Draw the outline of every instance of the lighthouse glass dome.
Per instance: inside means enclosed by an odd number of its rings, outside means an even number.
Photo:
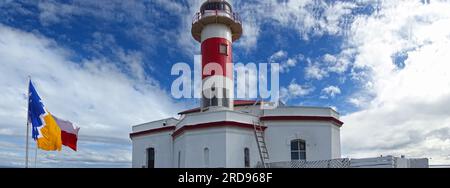
[[[231,13],[232,11],[231,5],[228,2],[224,1],[207,1],[201,6],[201,10],[200,8],[202,14],[205,13],[205,10],[219,10]]]

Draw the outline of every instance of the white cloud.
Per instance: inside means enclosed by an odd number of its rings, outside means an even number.
[[[294,58],[290,58],[283,64],[281,64],[285,66],[285,70],[286,69],[290,67],[294,67],[296,66],[298,61],[296,61],[298,60]]]
[[[351,48],[347,48],[349,49],[344,49],[337,55],[326,54],[322,57],[324,62],[323,65],[325,68],[327,72],[331,72],[339,74],[342,74],[346,72],[351,65],[352,61],[352,59],[351,59],[354,55],[355,50]]]
[[[126,24],[128,29],[125,34],[144,49],[146,53],[156,53],[154,49],[163,42],[169,44],[168,49],[177,53],[182,52],[182,55],[190,57],[200,51],[199,43],[192,38],[191,34],[192,18],[199,9],[204,0],[191,0],[187,2],[158,0],[147,2],[136,0],[111,0],[107,3],[99,1],[83,0],[76,0],[68,2],[48,1],[30,2],[31,6],[36,6],[39,10],[38,16],[41,24],[48,26],[53,24],[68,23],[81,16],[101,22],[117,24]],[[173,19],[174,15],[179,23],[178,27],[172,28],[161,28],[159,24],[161,20],[168,19]],[[252,39],[245,40],[245,36],[242,45],[249,47],[256,45],[256,40]],[[252,29],[251,25],[244,25],[248,30],[245,32],[257,34],[258,28]],[[163,10],[169,12],[171,17],[169,18],[161,12]],[[162,18],[157,21],[154,18]],[[174,45],[174,40],[177,45]]]
[[[352,65],[352,58],[356,50],[352,48],[348,48],[342,50],[339,54],[335,55],[329,54],[327,53],[321,57],[312,60],[308,58],[307,60],[308,64],[305,68],[305,79],[312,79],[321,80],[329,76],[333,73],[338,75],[343,76]],[[360,76],[355,73],[355,77]],[[357,73],[361,74],[360,72]]]
[[[40,23],[45,26],[50,26],[56,24],[62,27],[69,27],[78,21],[77,19],[81,17],[104,23],[108,26],[116,24],[124,25],[128,28],[123,34],[142,48],[148,54],[156,53],[154,49],[162,42],[173,44],[174,37],[179,46],[169,46],[169,50],[175,50],[183,49],[182,51],[191,56],[196,43],[190,35],[190,26],[192,17],[194,12],[190,12],[193,8],[189,9],[183,4],[171,1],[159,1],[146,2],[135,0],[121,1],[123,0],[111,0],[107,2],[84,0],[75,0],[70,2],[50,1],[46,1],[26,2],[27,6],[36,8],[40,11],[36,13],[39,18]],[[161,18],[165,16],[160,14],[162,10],[170,12],[174,15],[179,17],[182,27],[166,29],[167,28],[161,28],[159,24],[161,20],[155,21],[155,18]],[[101,31],[107,32],[109,30],[102,26]]]
[[[314,87],[307,85],[300,85],[295,81],[297,80],[292,80],[288,87],[281,87],[280,92],[280,98],[285,102],[286,102],[291,99],[296,99],[294,98],[302,97],[308,95],[314,91],[315,89]]]
[[[129,23],[147,23],[152,20],[146,20],[148,15],[152,15],[156,12],[151,11],[152,7],[147,5],[142,1],[134,0],[123,1],[119,0],[111,0],[107,3],[99,1],[79,0],[75,0],[70,2],[46,1],[32,2],[28,2],[28,4],[36,5],[39,11],[40,22],[44,25],[49,25],[63,22],[67,22],[79,16],[86,16],[97,19],[115,22],[121,22],[126,21]],[[179,10],[171,3],[165,3],[167,9],[172,10]]]
[[[288,54],[287,53],[286,51],[281,50],[275,53],[270,57],[269,58],[269,62],[274,62],[280,59],[285,58],[286,58]]]
[[[138,79],[132,79],[115,65],[106,59],[86,60],[80,63],[70,62],[70,54],[52,41],[43,37],[19,31],[5,26],[1,26],[0,58],[2,63],[1,76],[2,97],[9,100],[2,100],[1,105],[2,109],[0,114],[17,114],[24,115],[24,108],[21,104],[25,102],[22,94],[26,91],[26,75],[31,75],[38,89],[49,109],[55,113],[64,113],[63,116],[71,117],[76,116],[80,126],[87,125],[83,128],[87,133],[90,128],[95,129],[95,125],[103,125],[114,130],[129,130],[129,124],[139,123],[177,113],[173,108],[172,101],[168,94],[157,86]],[[139,63],[132,65],[133,73],[141,73]],[[123,116],[111,116],[107,114],[123,114]],[[126,131],[120,135],[125,135],[129,132]],[[156,109],[150,109],[153,105]],[[132,62],[139,59],[132,59]]]
[[[341,89],[339,87],[335,86],[329,86],[327,87],[323,89],[322,88],[322,93],[323,93],[333,98],[334,98],[336,95],[341,94]]]
[[[260,34],[260,29],[264,23],[268,23],[286,28],[292,28],[296,30],[300,38],[307,40],[313,36],[321,36],[326,34],[333,35],[343,35],[348,24],[351,14],[351,10],[357,6],[357,3],[336,1],[330,2],[309,0],[285,1],[273,0],[257,1],[241,1],[235,0],[234,3],[236,10],[240,13],[244,23],[252,23],[250,27],[247,25],[246,29],[250,28],[250,32],[246,34],[247,30],[244,30],[244,39],[243,44],[250,44],[248,45],[240,45],[244,47],[253,47],[256,43],[257,39]]]
[[[241,15],[243,22],[244,33],[241,39],[237,42],[236,46],[248,51],[256,48],[261,32],[261,28],[263,24],[268,23],[286,28],[292,28],[296,30],[301,38],[307,40],[313,36],[321,36],[325,34],[336,35],[343,35],[351,14],[351,10],[358,6],[354,3],[348,2],[330,2],[309,0],[301,1],[282,1],[272,0],[253,2],[238,0],[233,2],[235,11]],[[131,36],[144,43],[144,46],[152,46],[152,41],[156,41],[158,27],[154,25],[153,17],[162,17],[153,8],[140,1],[127,1],[115,0],[109,3],[104,3],[86,0],[77,0],[70,3],[62,3],[51,1],[40,2],[36,3],[40,11],[39,16],[41,23],[45,25],[50,25],[56,23],[67,22],[78,16],[88,16],[95,19],[119,22],[126,20],[128,24],[139,24],[139,27],[132,27],[129,32]],[[195,0],[187,2],[167,1],[156,0],[153,3],[179,17],[181,26],[174,29],[161,32],[161,39],[170,42],[175,38],[179,48],[183,50],[184,54],[189,55],[199,51],[197,42],[193,40],[190,32],[193,15],[198,12],[203,0]]]
[[[308,65],[309,66],[305,67],[305,79],[312,79],[321,80],[326,77],[328,76],[328,72],[320,67],[320,66],[317,62],[313,63],[308,59]]]
[[[123,56],[125,62],[131,63],[130,73],[125,72],[114,63],[109,63],[107,58],[84,60],[77,62],[71,62],[71,52],[59,47],[53,40],[34,34],[28,33],[5,26],[0,24],[0,63],[2,67],[0,71],[0,99],[0,119],[7,120],[2,122],[1,133],[9,135],[24,135],[24,125],[26,118],[26,100],[24,96],[27,86],[27,76],[31,75],[36,87],[46,106],[52,113],[62,118],[72,121],[81,127],[80,136],[85,136],[119,138],[127,140],[132,125],[167,117],[175,115],[182,107],[176,104],[167,93],[163,90],[150,78],[130,77],[130,74],[142,74],[139,59],[134,56]]]
[[[280,65],[279,68],[280,73],[284,73],[289,72],[291,68],[295,67],[298,63],[298,62],[303,60],[304,58],[305,57],[301,54],[296,55],[292,57],[288,57],[288,53],[286,51],[282,50],[276,52],[268,58],[268,62],[271,63],[277,63]]]
[[[330,54],[325,54],[323,57],[323,61],[327,63],[335,63],[337,60],[338,59],[334,56]]]
[[[363,106],[363,102],[364,103],[361,99],[357,98],[350,98],[349,97],[348,102],[357,107],[359,107]]]
[[[346,31],[347,26],[351,18],[351,10],[357,7],[357,3],[349,2],[331,2],[310,0],[294,1],[285,1],[269,0],[265,1],[251,2],[241,0],[237,0],[233,2],[235,11],[241,15],[243,22],[244,33],[241,39],[238,41],[236,46],[248,51],[256,48],[258,40],[261,34],[261,28],[263,24],[268,23],[286,28],[292,28],[296,30],[301,38],[307,40],[311,37],[316,36],[321,36],[326,34],[333,35],[343,35]],[[30,4],[36,4],[39,9],[39,17],[42,24],[49,25],[56,23],[67,22],[78,16],[87,16],[96,19],[117,22],[123,22],[126,20],[128,25],[139,24],[139,26],[132,27],[128,33],[146,46],[153,46],[151,42],[156,40],[157,32],[158,28],[153,20],[153,17],[162,17],[152,8],[156,6],[149,6],[145,3],[140,1],[125,1],[117,0],[107,3],[85,0],[76,0],[69,3],[62,3],[51,1],[46,1]],[[184,54],[189,55],[199,51],[197,42],[193,40],[190,33],[192,17],[199,9],[204,0],[194,0],[186,2],[156,0],[153,3],[174,15],[178,16],[181,26],[171,30],[160,32],[160,38],[168,42],[172,42],[173,38],[177,38],[176,42]]]
[[[435,1],[425,5],[418,1],[385,1],[374,15],[358,17],[353,24],[348,40],[348,48],[354,48],[356,56],[352,71],[354,75],[363,85],[361,93],[373,94],[373,98],[364,105],[361,111],[343,116],[345,124],[342,134],[344,154],[355,157],[372,156],[383,154],[392,154],[396,155],[405,154],[410,157],[432,157],[431,163],[450,163],[448,156],[450,147],[449,135],[450,120],[449,116],[450,94],[450,74],[448,74],[450,54],[450,3],[443,1]],[[393,62],[392,55],[401,52],[407,53],[404,67],[400,67]],[[356,105],[364,103],[360,96],[368,96],[356,94],[348,101]]]
[[[242,37],[240,38],[236,44],[237,47],[240,47],[248,52],[249,51],[255,49],[257,46],[258,38],[260,34],[261,30],[254,19],[250,19],[250,18],[244,22],[243,25],[243,29],[244,33]]]
[[[289,55],[286,51],[282,50],[280,50],[271,55],[267,60],[270,63],[278,63],[280,66],[280,70],[279,68],[280,73],[285,73],[289,72],[291,68],[293,68],[297,65],[299,61],[303,61],[304,57],[302,54],[298,54],[294,56],[290,57],[287,55]]]

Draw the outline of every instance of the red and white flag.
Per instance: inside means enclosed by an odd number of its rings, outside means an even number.
[[[71,123],[71,122],[60,119],[54,116],[53,116],[57,124],[60,128],[61,129],[61,133],[62,145],[69,147],[75,151],[77,151],[77,147],[78,133],[80,129],[81,128],[77,127]]]

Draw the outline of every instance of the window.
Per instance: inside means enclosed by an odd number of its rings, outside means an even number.
[[[211,100],[211,106],[219,106],[219,101],[217,97],[213,97]]]
[[[296,139],[291,141],[291,160],[306,160],[306,145],[304,140]]]
[[[245,148],[244,151],[244,164],[246,168],[249,168],[250,166],[250,153],[249,148]]]
[[[218,106],[219,101],[217,97],[218,96],[217,93],[219,91],[215,91],[217,90],[215,86],[213,84],[213,87],[211,89],[212,98],[210,98],[211,102],[211,106]]]
[[[209,148],[204,148],[204,164],[206,168],[209,168]]]
[[[220,44],[219,50],[220,54],[224,55],[228,55],[228,45],[226,44]]]
[[[231,8],[229,4],[224,2],[211,2],[206,4],[201,7],[201,12],[204,13],[206,9],[207,10],[221,10],[229,12],[231,12]]]
[[[155,168],[155,149],[153,148],[148,148],[147,151],[147,168]]]
[[[179,151],[178,154],[178,168],[181,168],[181,151]]]
[[[219,106],[219,99],[217,97],[217,88],[213,85],[210,90],[210,92],[208,92],[204,91],[203,94],[204,95],[203,102],[202,106],[205,107],[215,106]]]

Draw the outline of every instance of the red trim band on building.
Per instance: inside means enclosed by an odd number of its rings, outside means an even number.
[[[344,123],[343,122],[333,117],[325,116],[265,116],[260,118],[261,121],[290,121],[288,120],[295,121],[326,121],[331,122],[337,126],[341,128]]]
[[[212,122],[200,124],[192,125],[186,125],[175,131],[172,135],[172,136],[174,139],[182,134],[187,131],[197,130],[202,129],[214,128],[223,127],[231,127],[238,128],[249,129],[253,130],[254,129],[254,125],[250,124],[237,122],[231,121],[222,121],[218,122]],[[262,127],[264,131],[267,127]]]
[[[130,138],[132,138],[145,135],[149,134],[162,133],[160,132],[172,131],[176,129],[176,126],[167,126],[165,127],[157,128],[144,131],[133,133],[130,134]]]
[[[260,105],[261,103],[261,101],[247,100],[234,100],[234,105],[235,107],[244,106],[256,105]],[[180,115],[190,114],[192,113],[201,112],[201,109],[199,108],[196,108],[188,110],[178,113]]]

